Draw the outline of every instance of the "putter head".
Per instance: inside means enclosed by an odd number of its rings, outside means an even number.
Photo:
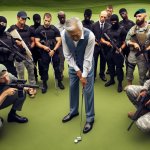
[[[82,137],[80,136],[76,138],[78,141],[82,141]]]

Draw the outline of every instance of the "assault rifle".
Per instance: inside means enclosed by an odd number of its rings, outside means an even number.
[[[13,81],[9,84],[0,84],[0,86],[8,86],[9,87],[18,89],[18,95],[19,97],[23,97],[24,90],[23,92],[24,88],[40,88],[39,85],[34,85],[26,84],[27,80],[11,80]]]
[[[142,115],[142,111],[145,109],[146,109],[145,103],[150,99],[150,95],[145,95],[147,96],[140,96],[137,101],[138,105],[137,103],[138,107],[137,110],[132,118],[133,121],[132,121],[127,130],[129,131],[134,123],[134,122],[138,120],[138,118]]]
[[[11,47],[3,41],[1,39],[0,42],[3,46],[7,48],[9,52],[10,50],[11,54],[9,60],[10,58],[10,60],[14,58],[16,56],[18,56],[20,60],[24,60],[31,64],[31,62],[27,60],[27,58],[21,54],[18,50],[19,49],[14,43],[13,47]]]
[[[124,59],[124,56],[120,51],[118,47],[114,41],[114,40],[109,37],[107,33],[104,33],[104,35],[106,38],[111,44],[116,51],[117,49],[117,53],[118,51],[120,55],[121,54],[123,57]]]
[[[144,44],[141,44],[141,43],[138,39],[137,37],[137,43],[139,44],[140,48],[140,50],[134,55],[137,57],[142,54],[143,54],[145,60],[148,68],[150,68],[150,63],[146,55],[145,54],[149,52],[146,50],[146,46],[149,41],[150,40],[146,40]]]

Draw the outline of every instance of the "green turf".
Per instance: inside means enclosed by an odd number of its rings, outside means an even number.
[[[63,116],[67,114],[69,110],[68,95],[68,85],[69,85],[67,69],[67,65],[65,65],[65,75],[64,82],[66,89],[62,92],[60,90],[57,97],[56,92],[52,67],[49,72],[50,76],[48,94],[43,94],[39,91],[35,99],[31,99],[27,98],[23,110],[20,114],[29,117],[29,123],[20,125],[15,123],[10,124],[6,122],[7,114],[10,108],[5,109],[0,111],[0,115],[5,119],[4,129],[0,131],[0,150],[74,150],[84,150],[82,149],[91,150],[121,150],[144,150],[149,149],[150,145],[149,140],[150,136],[141,132],[134,125],[130,133],[126,130],[130,122],[130,121],[127,117],[127,112],[134,109],[130,102],[128,100],[124,92],[120,94],[116,93],[117,85],[107,88],[104,87],[104,83],[98,77],[95,84],[95,122],[93,130],[88,134],[83,136],[83,141],[76,145],[73,142],[74,138],[79,135],[79,124],[80,118],[78,117],[74,119],[70,122],[65,124],[61,123]],[[88,1],[70,0],[63,1],[59,0],[55,1],[54,0],[36,1],[32,0],[28,1],[18,0],[11,0],[11,4],[9,0],[0,0],[1,5],[0,8],[0,15],[5,15],[8,19],[8,25],[16,23],[16,14],[18,10],[27,10],[28,14],[31,18],[33,14],[38,12],[42,15],[48,11],[52,13],[53,17],[53,24],[57,24],[57,12],[60,10],[65,10],[68,18],[72,16],[77,16],[82,19],[85,7],[92,8],[94,13],[92,18],[97,21],[99,12],[104,9],[107,4],[111,4],[110,1],[98,0]],[[140,1],[130,0],[123,2],[119,0],[112,2],[114,6],[114,13],[118,13],[118,10],[122,7],[126,7],[128,10],[132,19],[135,11],[139,8],[145,8],[150,11],[150,6],[149,1]],[[138,85],[138,80],[137,69],[134,83]],[[85,115],[83,115],[83,126],[85,121]],[[32,25],[32,20],[26,22]]]

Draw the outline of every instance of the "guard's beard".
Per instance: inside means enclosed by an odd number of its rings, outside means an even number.
[[[145,20],[143,19],[144,20],[139,21],[141,20],[136,20],[136,24],[139,26],[142,26],[140,25],[144,24]]]

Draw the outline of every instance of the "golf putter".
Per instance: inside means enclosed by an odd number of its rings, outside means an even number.
[[[83,107],[83,96],[84,88],[82,88],[82,94],[81,107],[81,112],[80,125],[80,136],[79,136],[74,139],[74,143],[76,144],[82,141],[82,121]]]
[[[55,83],[56,95],[60,94],[59,93],[58,85],[57,84],[57,80],[55,75],[55,71],[53,67],[53,63],[52,58],[51,56],[51,62],[53,70],[53,74]]]

